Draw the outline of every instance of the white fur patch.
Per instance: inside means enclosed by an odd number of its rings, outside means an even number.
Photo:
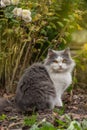
[[[53,81],[56,92],[57,97],[56,97],[55,101],[55,105],[60,106],[62,106],[62,100],[61,99],[62,95],[64,92],[69,86],[72,82],[72,80],[71,73],[67,72],[65,73],[50,73],[51,80]]]
[[[54,61],[51,65],[51,69],[55,70],[56,71],[61,71],[67,68],[67,67],[66,63],[61,62],[63,61],[63,58],[60,56],[59,55],[56,59],[57,62],[55,63]],[[61,67],[61,68],[60,69],[60,67]]]
[[[45,63],[45,66],[49,74],[51,79],[53,82],[56,92],[56,96],[55,101],[52,97],[51,101],[52,100],[51,102],[55,105],[53,106],[62,106],[62,98],[61,100],[62,95],[64,92],[69,86],[72,82],[72,76],[71,74],[73,69],[75,65],[75,63],[71,57],[69,57],[71,61],[71,64],[68,64],[63,62],[63,58],[60,56],[58,56],[55,60],[55,61],[54,61],[50,64],[46,65]],[[55,62],[56,60],[58,62]],[[47,58],[46,60],[48,60]],[[56,54],[56,51],[55,52]]]
[[[61,56],[57,56],[59,57],[55,59],[59,62],[62,62],[63,58]]]
[[[54,103],[52,104],[55,104],[55,106],[62,106],[62,98],[61,100],[62,95],[64,92],[69,86],[72,82],[72,78],[71,71],[69,70],[65,72],[59,73],[54,73],[51,69],[50,67],[46,66],[46,67],[51,79],[52,80],[56,91],[56,95],[57,95],[55,99],[55,100],[50,101]]]

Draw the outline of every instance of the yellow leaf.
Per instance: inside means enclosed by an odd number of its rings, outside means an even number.
[[[82,20],[82,16],[77,13],[74,14],[75,18],[77,18],[78,20]]]
[[[40,16],[42,15],[38,14],[34,16],[36,17],[33,18],[33,21],[36,21],[40,19],[42,17]]]
[[[43,11],[44,14],[47,14],[48,12],[48,7],[46,6],[44,6]]]
[[[83,47],[84,48],[82,49],[87,51],[87,43],[85,43]]]
[[[53,16],[55,14],[51,12],[50,12],[46,14],[49,16]]]
[[[79,19],[79,15],[76,13],[73,15],[78,19]]]
[[[83,30],[83,29],[78,23],[77,26],[78,30]]]

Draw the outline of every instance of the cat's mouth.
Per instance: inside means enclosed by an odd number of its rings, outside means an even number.
[[[65,71],[64,70],[63,68],[59,68],[57,69],[53,69],[56,73],[61,72]]]
[[[63,68],[59,68],[58,71],[61,72],[63,71]]]
[[[63,71],[63,68],[60,66],[58,69],[59,71]]]

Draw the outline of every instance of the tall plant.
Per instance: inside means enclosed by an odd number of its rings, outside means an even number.
[[[73,0],[41,0],[43,1],[37,0],[30,0],[26,2],[23,0],[21,0],[18,5],[17,7],[19,8],[26,9],[30,9],[31,11],[32,21],[29,23],[25,23],[27,22],[22,19],[22,17],[14,17],[13,11],[16,6],[14,5],[10,5],[4,8],[2,8],[0,15],[1,18],[0,21],[1,38],[0,39],[0,76],[1,86],[3,86],[4,85],[7,90],[10,91],[14,90],[17,83],[16,81],[17,81],[23,72],[23,71],[26,67],[34,62],[40,61],[43,60],[49,47],[56,49],[61,49],[66,48],[64,47],[68,45],[71,40],[71,34],[77,27],[77,23],[76,10],[78,10],[78,8],[79,0],[71,1]]]

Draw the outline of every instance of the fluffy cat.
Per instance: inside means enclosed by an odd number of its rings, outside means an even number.
[[[16,94],[15,100],[17,105],[20,109],[24,111],[28,111],[30,108],[34,108],[38,110],[51,109],[52,109],[56,106],[62,106],[62,98],[61,100],[62,95],[67,88],[72,82],[72,76],[71,74],[75,65],[75,63],[71,57],[69,48],[61,51],[50,50],[49,48],[48,53],[48,54],[43,64],[39,63],[36,63],[32,65],[32,66],[27,69],[21,78],[18,84]]]

